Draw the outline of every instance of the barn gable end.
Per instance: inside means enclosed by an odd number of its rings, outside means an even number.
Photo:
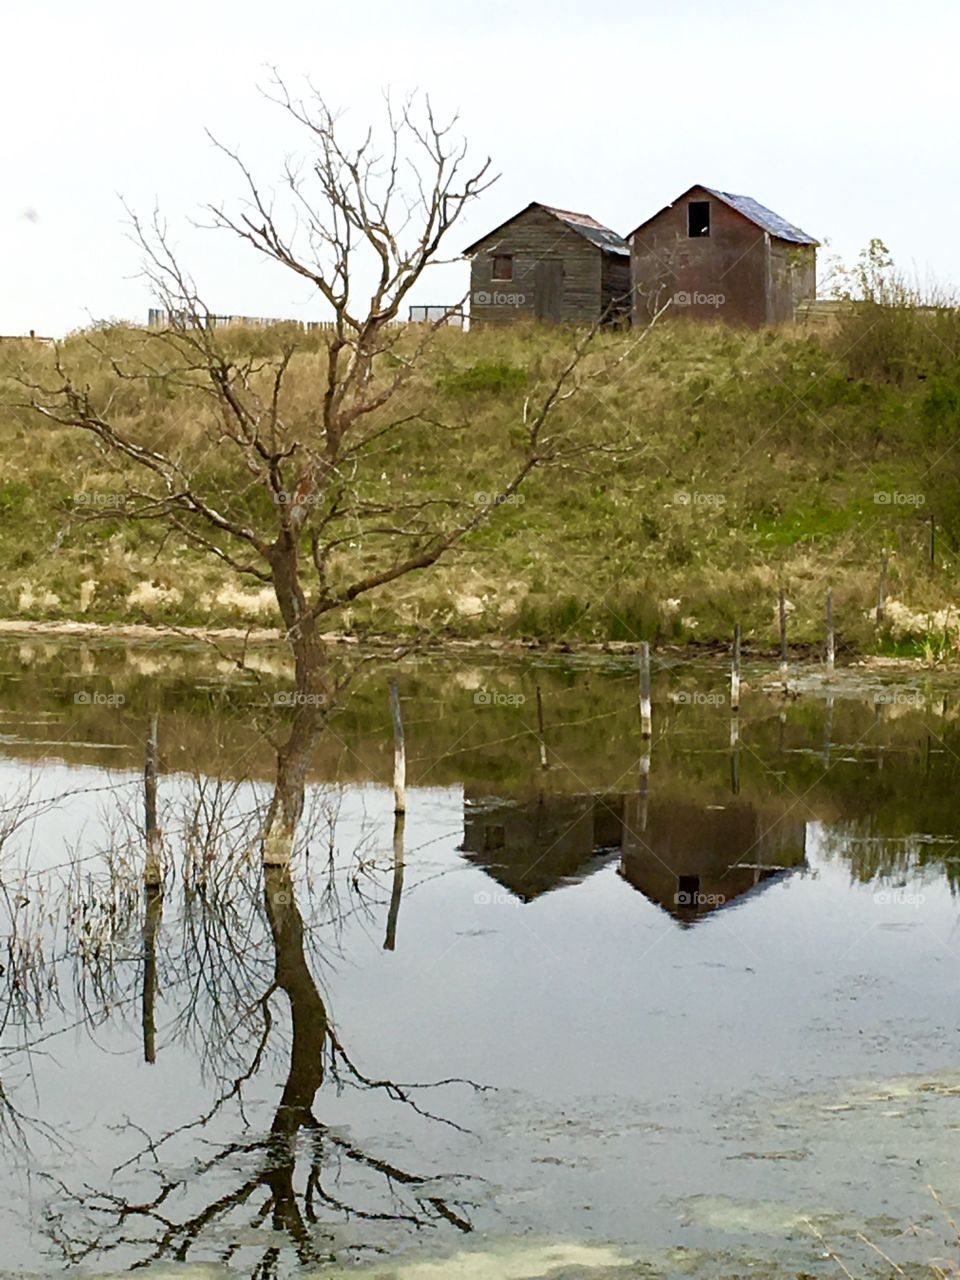
[[[526,318],[576,325],[595,324],[616,299],[629,292],[629,252],[623,239],[587,215],[572,213],[534,202],[464,250],[471,259],[471,323],[506,323]]]

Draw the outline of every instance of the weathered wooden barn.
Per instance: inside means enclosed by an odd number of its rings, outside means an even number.
[[[673,300],[669,311],[700,319],[716,319],[755,327],[792,320],[798,303],[816,297],[816,240],[750,197],[695,185],[640,225],[629,236],[634,323],[646,323],[668,299]]]
[[[463,254],[471,258],[470,323],[503,323],[533,319],[573,325],[591,325],[600,320],[610,324],[629,318],[630,260],[628,245],[621,237],[586,214],[570,212],[532,201],[527,207],[466,248]]]

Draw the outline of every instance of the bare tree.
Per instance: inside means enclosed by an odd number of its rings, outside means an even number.
[[[408,295],[442,253],[465,210],[491,183],[489,160],[472,168],[451,123],[439,123],[428,99],[386,104],[385,145],[378,146],[371,130],[352,145],[345,140],[345,124],[316,93],[296,99],[278,77],[269,96],[305,135],[310,157],[284,168],[285,218],[236,152],[220,147],[241,173],[246,195],[234,213],[219,204],[208,209],[213,227],[226,231],[315,290],[332,317],[318,353],[316,337],[288,327],[261,354],[244,354],[216,325],[157,216],[148,224],[131,215],[149,279],[169,318],[164,332],[132,341],[121,358],[104,339],[91,335],[111,373],[108,392],[94,395],[58,349],[47,383],[32,382],[29,403],[43,418],[88,432],[124,473],[122,515],[157,525],[165,536],[203,550],[243,578],[272,586],[296,668],[296,711],[287,744],[279,752],[278,786],[262,844],[267,862],[288,860],[300,809],[309,744],[342,687],[323,637],[323,620],[369,593],[432,566],[486,522],[538,467],[614,447],[578,431],[568,403],[591,373],[587,358],[597,327],[576,336],[565,353],[534,376],[517,423],[504,422],[502,464],[487,486],[497,500],[462,493],[462,480],[451,473],[439,489],[397,469],[396,447],[406,435],[429,433],[444,446],[463,425],[444,422],[404,393],[447,316],[419,327],[397,324]],[[149,399],[162,385],[191,405],[190,428],[175,439],[159,438]],[[350,556],[350,546],[363,548],[362,560]]]

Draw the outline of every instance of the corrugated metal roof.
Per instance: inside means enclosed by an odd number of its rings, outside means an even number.
[[[694,184],[657,213],[648,218],[627,235],[628,240],[667,210],[672,208],[694,191],[703,191],[728,205],[769,234],[785,241],[800,244],[819,245],[818,241],[751,197],[727,192]]]
[[[583,236],[603,251],[624,256],[629,256],[629,248],[625,240],[609,228],[598,222],[589,215],[560,209],[534,201],[518,213],[464,249],[464,254],[469,255],[481,244],[531,209],[538,208],[543,209]]]
[[[729,205],[766,231],[777,238],[796,243],[817,245],[818,241],[751,197],[744,195],[739,195],[705,187],[703,189]]]
[[[544,208],[603,250],[623,255],[629,255],[629,248],[624,240],[616,233],[588,215],[543,205]]]

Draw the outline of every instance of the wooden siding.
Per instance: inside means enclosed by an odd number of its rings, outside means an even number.
[[[769,301],[767,323],[781,323],[793,321],[800,303],[815,299],[816,289],[816,252],[814,246],[794,244],[773,239],[770,250],[770,266]]]
[[[768,322],[774,303],[772,296],[771,243],[778,245],[759,227],[702,188],[693,188],[684,198],[662,212],[631,236],[631,263],[634,294],[633,315],[636,323],[645,324],[655,309],[669,298],[676,299],[671,311],[685,317],[714,320],[757,327]],[[687,235],[687,204],[692,200],[710,200],[710,236],[692,238]]]
[[[623,319],[629,320],[631,312],[630,294],[631,290],[631,266],[629,257],[624,255],[602,254],[601,286],[601,312],[613,323]]]
[[[471,263],[471,324],[504,323],[542,318],[575,325],[592,324],[601,310],[601,251],[579,234],[542,209],[531,209],[476,246]],[[513,279],[509,282],[492,280],[492,260],[494,253],[513,255]],[[541,292],[545,290],[552,296],[538,299],[538,280]]]

